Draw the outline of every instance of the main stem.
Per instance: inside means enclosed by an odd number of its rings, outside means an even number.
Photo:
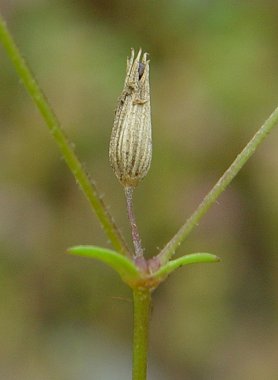
[[[148,347],[149,325],[150,316],[151,300],[151,292],[147,289],[140,290],[136,288],[133,292],[134,312],[134,324],[133,347],[133,373],[132,380],[146,380],[147,376],[147,357]]]
[[[31,72],[26,63],[7,28],[0,12],[0,40],[4,47],[27,91],[33,100],[46,123],[54,139],[57,144],[64,159],[75,178],[81,189],[87,198],[92,208],[95,212],[103,229],[116,250],[126,255],[129,255],[125,242],[107,208],[98,192],[95,184],[89,177],[75,153],[71,145],[62,129],[56,116],[39,86],[34,76]]]

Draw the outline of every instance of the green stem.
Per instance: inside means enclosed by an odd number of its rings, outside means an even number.
[[[151,297],[151,292],[147,289],[135,289],[133,291],[134,313],[134,326],[133,349],[133,380],[146,380],[147,372],[147,358],[148,344],[149,322],[150,315]]]
[[[248,160],[254,153],[257,148],[263,141],[270,132],[278,123],[278,107],[274,111],[257,132],[241,152],[206,196],[194,212],[182,227],[178,231],[175,236],[171,239],[159,254],[158,257],[160,263],[164,264],[172,257],[176,250],[198,223],[212,205],[226,188]]]
[[[33,100],[46,123],[54,139],[57,144],[64,159],[86,197],[99,220],[101,225],[113,246],[118,251],[128,256],[128,250],[123,238],[117,228],[114,221],[97,190],[96,186],[90,179],[76,155],[71,145],[62,129],[56,116],[50,106],[46,98],[33,75],[29,69],[6,26],[5,22],[0,13],[0,40],[4,47],[27,91]]]

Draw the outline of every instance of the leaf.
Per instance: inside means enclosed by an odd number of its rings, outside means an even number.
[[[210,263],[219,262],[220,258],[216,256],[209,253],[194,253],[192,254],[186,255],[174,260],[172,260],[167,263],[163,266],[156,272],[153,275],[154,278],[160,278],[161,280],[164,279],[175,270],[182,266],[189,264],[200,263]]]
[[[82,245],[80,246],[76,246],[68,249],[67,252],[71,254],[93,258],[103,262],[112,268],[120,275],[124,282],[128,283],[137,279],[140,278],[140,274],[137,268],[133,262],[129,259],[120,254],[115,251],[95,246],[86,246]]]

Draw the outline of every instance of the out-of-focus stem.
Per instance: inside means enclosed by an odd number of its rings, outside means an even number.
[[[278,107],[274,111],[257,132],[241,152],[206,196],[194,212],[186,222],[162,250],[157,257],[162,265],[167,262],[172,257],[176,250],[189,234],[198,224],[200,220],[206,213],[212,205],[226,188],[248,160],[254,153],[259,145],[260,145],[273,128],[278,124]]]
[[[63,158],[74,176],[81,189],[87,198],[108,238],[115,249],[117,251],[128,256],[129,255],[127,247],[123,238],[119,231],[102,198],[98,192],[95,183],[90,179],[74,151],[71,144],[64,133],[56,116],[39,86],[34,76],[31,72],[22,56],[6,26],[5,22],[0,13],[0,39],[19,76],[27,91],[36,105],[40,113],[47,124],[48,128],[59,148]]]

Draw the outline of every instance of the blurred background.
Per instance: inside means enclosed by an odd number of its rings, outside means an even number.
[[[119,225],[130,243],[123,192],[112,172],[108,160],[108,147],[116,103],[123,86],[126,60],[131,48],[142,48],[150,54],[153,134],[153,160],[150,172],[134,194],[138,222],[147,256],[155,255],[173,235],[278,103],[278,4],[274,1],[165,1],[81,0],[77,2],[61,0],[1,0],[1,9],[15,38],[81,158],[96,181]],[[127,380],[131,378],[132,310],[131,293],[110,268],[89,259],[65,255],[67,247],[79,244],[109,245],[96,219],[66,166],[43,122],[1,47],[0,52],[0,211],[0,378],[12,380]],[[216,254],[222,258],[221,264],[185,267],[174,274],[155,292],[151,329],[149,380],[245,380],[278,379],[278,325],[278,255],[278,129],[274,131],[182,246],[176,255],[204,251]]]

